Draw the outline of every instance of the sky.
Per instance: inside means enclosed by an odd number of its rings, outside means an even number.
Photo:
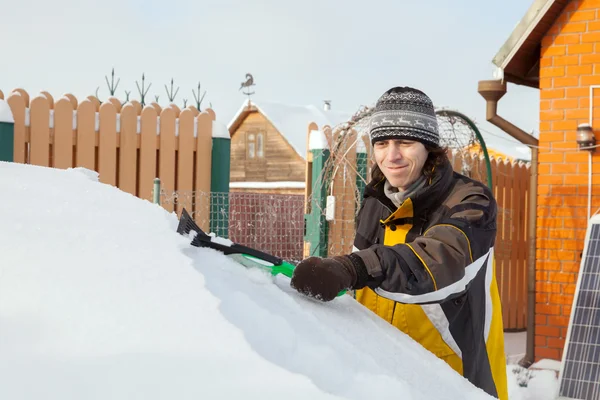
[[[190,238],[176,233],[177,216],[156,205],[99,182],[97,173],[79,168],[64,170],[21,164],[0,162],[0,185],[7,194],[0,211],[0,399],[90,400],[253,399],[333,399],[400,398],[408,400],[483,400],[492,399],[412,339],[356,302],[352,296],[343,295],[326,304],[301,295],[289,287],[289,278],[279,275],[274,280],[266,270],[244,267],[215,250],[189,246]],[[555,400],[558,381],[553,370],[525,371],[515,365],[507,365],[509,400]]]
[[[33,94],[45,90],[56,96],[71,92],[80,99],[94,93],[98,87],[101,100],[108,96],[105,79],[113,67],[120,80],[117,97],[125,98],[125,89],[138,99],[136,84],[143,72],[151,85],[148,95],[152,101],[157,94],[162,105],[167,100],[165,85],[173,78],[179,92],[175,102],[181,105],[184,99],[193,104],[193,90],[199,82],[207,93],[202,107],[212,104],[219,120],[228,123],[246,98],[238,88],[248,72],[255,80],[253,100],[321,106],[325,99],[332,101],[332,109],[353,113],[362,105],[372,105],[382,93],[393,86],[413,86],[426,92],[438,107],[450,107],[465,113],[486,129],[496,133],[497,128],[485,121],[485,102],[477,92],[478,80],[492,79],[495,68],[491,61],[530,5],[532,1],[432,0],[419,2],[411,0],[307,0],[303,1],[271,0],[243,1],[236,0],[167,2],[156,0],[105,0],[101,2],[76,0],[0,0],[1,17],[0,30],[0,89],[6,93],[18,86]],[[499,102],[499,114],[528,132],[538,131],[539,95],[537,90],[510,84],[506,96]]]

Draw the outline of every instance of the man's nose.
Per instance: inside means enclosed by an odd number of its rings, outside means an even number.
[[[389,161],[396,161],[402,158],[402,155],[400,149],[397,147],[399,146],[391,145],[388,152],[388,157],[387,157]]]

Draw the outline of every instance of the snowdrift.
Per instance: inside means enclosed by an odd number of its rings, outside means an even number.
[[[0,211],[0,398],[7,399],[320,399],[491,399],[413,341],[345,295],[325,305],[292,292],[285,281],[276,282],[262,271],[246,269],[214,250],[189,247],[187,240],[176,233],[177,217],[162,208],[98,182],[96,173],[81,169],[61,170],[0,162],[0,188],[3,196]]]

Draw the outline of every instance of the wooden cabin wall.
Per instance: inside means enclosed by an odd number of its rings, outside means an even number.
[[[257,112],[249,114],[232,136],[231,143],[231,161],[230,178],[231,182],[238,182],[242,181],[251,182],[298,181],[305,181],[305,160],[299,156],[287,141],[263,115]],[[247,148],[247,135],[251,133],[257,134],[261,132],[264,136],[264,157],[249,158]]]

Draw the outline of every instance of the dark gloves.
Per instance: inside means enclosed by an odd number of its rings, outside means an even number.
[[[322,301],[330,301],[334,299],[340,291],[348,289],[359,289],[364,287],[369,277],[364,263],[360,257],[354,254],[342,256],[337,256],[330,258],[310,257],[300,262],[294,270],[290,285],[299,292]]]

